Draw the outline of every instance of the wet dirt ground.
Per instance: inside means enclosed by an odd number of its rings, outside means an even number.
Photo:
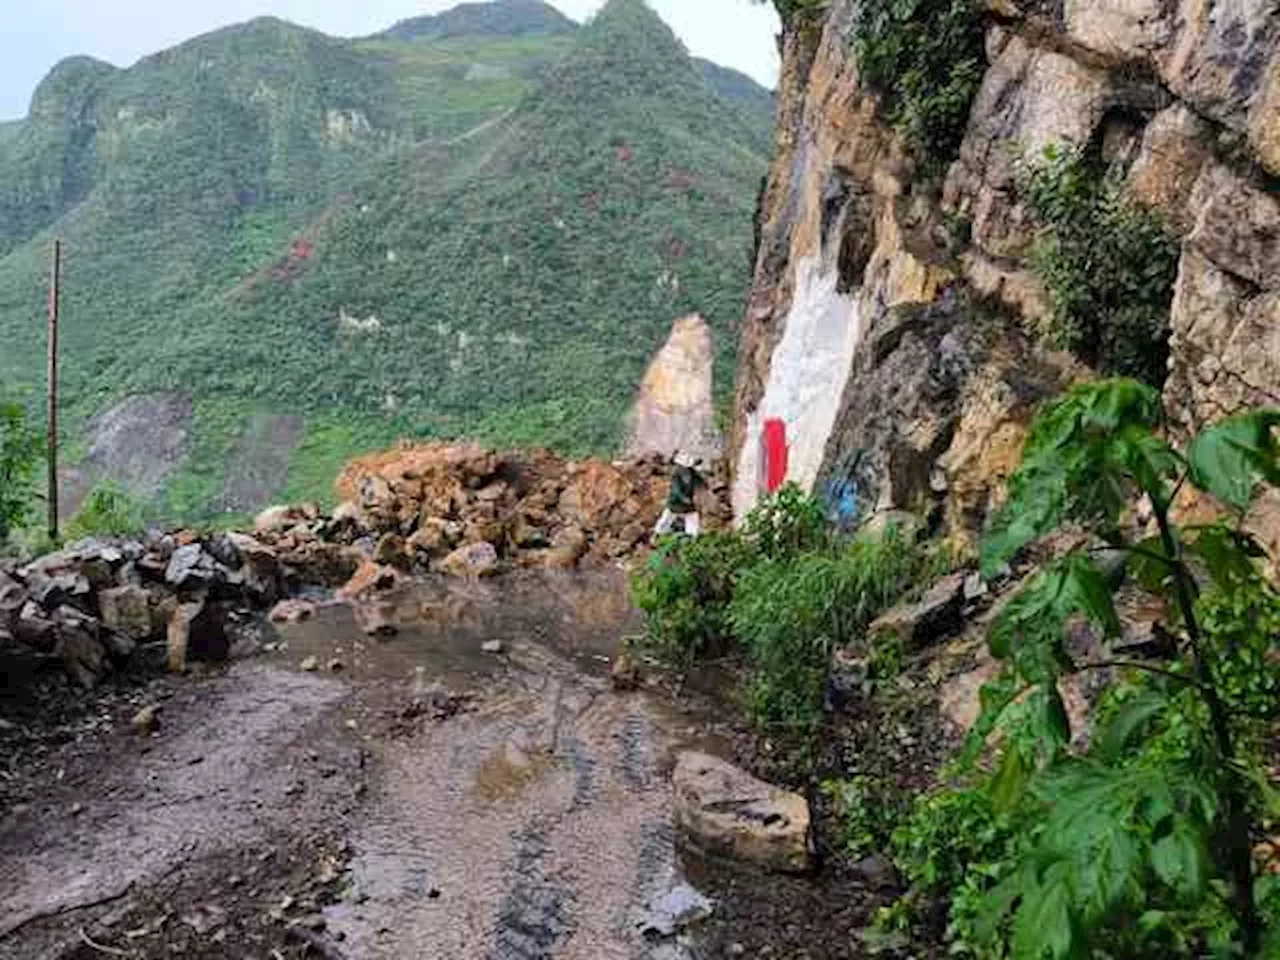
[[[654,693],[614,693],[606,666],[621,637],[638,629],[621,573],[585,575],[517,576],[476,584],[423,581],[384,600],[386,616],[400,627],[393,638],[367,638],[344,606],[323,607],[313,619],[283,628],[266,650],[209,675],[121,679],[84,701],[50,692],[45,700],[0,703],[0,956],[8,958],[196,957],[239,958],[482,958],[486,960],[697,960],[714,957],[829,958],[864,956],[856,933],[877,901],[856,879],[828,870],[815,877],[786,879],[681,860],[671,828],[669,773],[677,750],[693,745],[735,757],[734,721],[682,708]],[[716,903],[711,919],[675,938],[646,932],[653,904],[686,878]],[[135,711],[158,703],[160,727],[147,737],[130,729]]]

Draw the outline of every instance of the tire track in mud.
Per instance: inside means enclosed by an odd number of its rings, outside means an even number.
[[[331,926],[345,934],[344,947],[354,960],[412,957],[454,957],[481,960],[657,960],[680,955],[658,951],[640,935],[636,917],[646,901],[668,889],[675,875],[668,789],[655,764],[677,739],[641,696],[620,697],[607,693],[607,684],[541,649],[512,653],[519,669],[501,685],[495,683],[476,710],[432,728],[408,743],[390,744],[383,758],[384,775],[365,828],[352,838],[356,856],[351,869],[360,903],[330,912]],[[401,856],[427,866],[437,898],[425,898],[411,890]]]
[[[548,848],[546,836],[535,828],[518,837],[515,870],[516,879],[503,902],[497,921],[496,944],[491,960],[550,960],[554,955],[555,947],[574,931],[572,915],[576,903],[573,890],[555,884],[546,876],[544,866]]]

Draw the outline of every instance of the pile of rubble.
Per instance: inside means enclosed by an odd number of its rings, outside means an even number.
[[[370,634],[394,631],[370,598],[413,572],[485,577],[511,567],[561,569],[623,560],[644,548],[668,493],[669,468],[656,457],[619,463],[569,461],[544,452],[504,456],[469,445],[432,444],[395,450],[353,461],[337,481],[343,503],[328,516],[313,506],[272,508],[257,516],[253,532],[200,536],[186,531],[127,541],[87,540],[0,575],[0,661],[60,661],[74,681],[88,687],[143,646],[163,647],[171,670],[184,670],[189,661],[226,659],[234,643],[235,626],[268,609],[276,621],[309,616],[313,604],[292,598],[305,588],[337,588],[336,601],[351,603]],[[728,521],[723,478],[713,478],[700,506],[711,529]]]
[[[251,537],[233,533],[200,540],[186,534],[156,536],[143,541],[86,540],[8,572],[0,570],[0,653],[8,663],[56,659],[79,685],[90,688],[110,669],[129,660],[141,646],[164,646],[170,667],[181,671],[189,660],[225,660],[233,642],[233,625],[244,611],[263,608],[277,600],[286,588],[286,572],[273,553]]]
[[[563,569],[622,560],[643,548],[663,508],[669,488],[670,465],[656,456],[616,463],[566,460],[544,451],[503,455],[472,445],[436,443],[402,448],[358,459],[347,466],[335,485],[341,503],[329,518],[280,506],[262,513],[255,524],[255,536],[285,552],[314,549],[316,543],[354,546],[379,564],[398,569],[416,569],[463,575],[487,575],[508,566]],[[710,530],[729,522],[726,479],[713,475],[700,507]]]

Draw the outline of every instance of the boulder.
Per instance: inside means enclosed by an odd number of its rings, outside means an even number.
[[[29,599],[23,606],[12,629],[15,640],[38,651],[47,652],[53,649],[57,639],[57,628],[55,623],[38,604]]]
[[[576,560],[581,558],[587,551],[589,544],[588,536],[580,526],[570,525],[557,532],[552,540],[552,549]]]
[[[872,622],[868,629],[868,635],[890,635],[896,637],[905,650],[912,651],[923,649],[938,640],[955,634],[963,626],[963,611],[966,600],[967,573],[956,573],[943,578],[933,585],[918,602],[895,607]]]
[[[673,777],[675,820],[682,842],[703,855],[732,858],[776,872],[799,873],[810,871],[815,860],[810,831],[810,808],[803,797],[766,784],[723,760],[699,752],[685,752],[679,755]]]
[[[192,543],[177,548],[170,559],[165,574],[165,581],[177,590],[191,592],[203,591],[225,584],[239,586],[243,581],[239,574],[232,571],[204,549],[200,543]]]
[[[399,568],[407,566],[410,558],[404,538],[397,533],[387,533],[380,538],[374,550],[373,558],[376,563]]]
[[[270,612],[269,619],[275,623],[297,623],[311,618],[315,611],[315,604],[309,601],[301,599],[285,599],[276,604]]]
[[[457,541],[458,532],[454,523],[435,517],[427,517],[422,520],[418,530],[406,541],[406,548],[411,555],[432,558],[447,553]]]
[[[152,637],[153,627],[149,592],[138,586],[126,585],[102,590],[98,594],[98,607],[103,624],[109,631],[134,641],[143,641]]]
[[[640,673],[634,659],[629,650],[623,649],[612,659],[610,667],[610,679],[614,690],[621,692],[633,690],[639,686],[640,680]]]
[[[497,552],[493,545],[487,542],[482,542],[465,545],[441,560],[439,566],[441,571],[450,575],[460,577],[483,577],[495,575],[499,570],[499,560]]]
[[[361,553],[354,548],[337,544],[308,541],[283,551],[278,555],[284,577],[293,585],[311,585],[340,586],[354,576],[363,561]]]
[[[656,897],[640,911],[634,926],[646,941],[663,941],[672,939],[687,929],[709,918],[714,912],[714,903],[686,882],[680,882],[660,896]]]
[[[159,705],[147,705],[138,710],[131,721],[132,730],[137,736],[146,737],[154,733],[159,725]]]
[[[300,513],[290,506],[272,506],[258,514],[254,522],[254,533],[260,535],[280,534],[305,519]]]
[[[333,523],[346,524],[359,527],[363,524],[363,514],[359,505],[352,501],[344,501],[334,509],[330,518]]]
[[[389,604],[374,602],[356,602],[352,608],[353,618],[362,632],[369,636],[378,637],[388,637],[393,636],[399,631],[394,619],[394,608]]]
[[[28,596],[26,591],[21,585],[6,574],[0,571],[0,627],[9,630],[13,629],[23,608],[28,601]]]
[[[92,593],[92,585],[88,578],[74,572],[63,572],[51,576],[40,572],[32,572],[27,575],[26,586],[28,595],[43,609],[50,611],[69,603],[84,607],[92,605],[88,599]]]
[[[503,544],[507,537],[506,525],[499,519],[491,517],[475,517],[468,520],[464,525],[463,538],[467,543],[478,543],[483,542],[491,544],[497,549]]]
[[[391,567],[376,563],[372,560],[365,559],[346,584],[337,591],[339,599],[349,600],[358,598],[374,592],[387,590],[397,585],[402,579],[400,572]]]
[[[64,668],[76,683],[86,690],[93,688],[109,668],[106,650],[99,637],[99,622],[72,607],[63,605],[54,614],[57,639],[53,654],[62,661]]]
[[[281,576],[280,565],[275,552],[256,539],[247,535],[233,532],[226,535],[226,540],[236,551],[240,559],[240,573],[245,585],[251,592],[256,600],[264,605],[271,605],[281,594]]]
[[[184,672],[188,663],[194,661],[223,661],[229,656],[230,644],[226,632],[224,619],[225,611],[219,603],[201,602],[179,604],[173,613],[168,625],[168,666],[174,672]]]
[[[535,525],[527,515],[521,514],[517,519],[510,533],[511,542],[519,549],[540,549],[546,547],[548,542],[545,532],[539,527]]]

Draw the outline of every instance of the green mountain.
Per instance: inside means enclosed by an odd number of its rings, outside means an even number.
[[[544,35],[572,33],[577,29],[577,24],[554,8],[538,0],[505,0],[505,2],[478,2],[464,3],[444,13],[402,20],[386,31],[385,36],[406,40],[437,39],[461,36],[511,36]]]
[[[186,518],[251,507],[260,497],[320,495],[343,457],[405,436],[471,435],[497,443],[547,444],[573,451],[608,450],[620,439],[624,409],[675,315],[699,309],[719,331],[727,389],[731,332],[748,285],[752,205],[765,168],[768,119],[757,98],[724,99],[644,0],[613,0],[583,29],[554,27],[556,11],[530,0],[504,0],[426,19],[437,23],[362,40],[338,40],[276,20],[262,20],[210,34],[121,70],[84,59],[62,63],[38,89],[29,118],[0,135],[0,382],[19,389],[39,387],[44,275],[52,236],[66,245],[62,381],[72,451],[84,453],[97,414],[127,396],[169,392],[192,401],[185,455],[156,497],[157,511]],[[278,446],[266,477],[246,452]],[[285,416],[299,428],[277,431],[270,425]],[[512,10],[528,28],[513,34]]]

